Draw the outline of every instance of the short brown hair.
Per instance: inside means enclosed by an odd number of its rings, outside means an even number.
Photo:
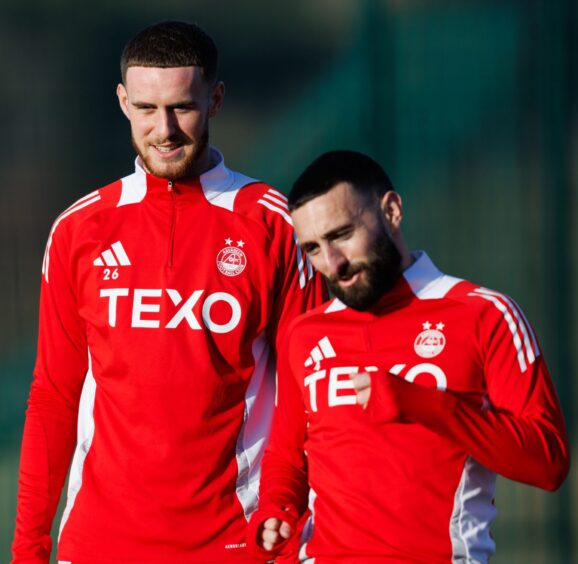
[[[218,51],[212,38],[197,25],[179,21],[167,21],[155,24],[144,29],[131,39],[124,48],[121,58],[121,68],[122,80],[126,82],[126,74],[129,67],[134,66],[168,68],[188,66],[198,66],[202,68],[204,79],[212,85],[217,79],[218,63]]]

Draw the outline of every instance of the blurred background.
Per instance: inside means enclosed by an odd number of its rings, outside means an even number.
[[[0,21],[0,256],[0,563],[8,562],[14,522],[19,444],[34,358],[41,261],[48,232],[54,218],[77,198],[133,171],[128,125],[118,108],[114,90],[119,79],[118,60],[125,41],[144,26],[166,18],[196,21],[215,38],[221,53],[221,75],[228,88],[224,110],[212,123],[212,141],[224,152],[227,165],[287,190],[296,175],[319,153],[334,148],[351,148],[367,152],[382,163],[405,200],[406,236],[412,248],[426,248],[442,270],[513,295],[535,326],[563,403],[575,455],[578,437],[576,417],[578,347],[576,327],[577,233],[577,68],[578,6],[572,0],[294,0],[285,3],[262,0],[162,0],[102,0],[89,4],[67,0],[3,0]],[[570,508],[578,506],[576,471],[572,471],[562,490],[552,495],[499,478],[497,497],[498,516],[493,529],[497,544],[495,563],[578,563],[578,520]]]

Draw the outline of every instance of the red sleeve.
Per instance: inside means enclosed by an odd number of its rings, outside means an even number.
[[[279,273],[273,298],[274,302],[272,317],[269,324],[269,341],[274,344],[276,350],[280,350],[287,327],[297,316],[319,305],[328,299],[327,289],[320,275],[313,268],[310,262],[298,246],[296,236],[290,224],[279,216],[275,219],[280,222],[282,235],[275,238],[273,245],[277,243],[281,246],[277,250],[279,257]]]
[[[59,229],[56,234],[51,234],[45,258],[41,291],[38,353],[29,398],[24,429],[20,465],[16,525],[13,546],[13,563],[48,563],[52,544],[50,533],[52,523],[76,441],[76,424],[79,399],[84,379],[87,372],[87,346],[83,322],[78,316],[74,291],[67,273],[68,249],[62,238],[65,230]]]
[[[457,443],[472,457],[491,470],[508,478],[548,490],[555,490],[561,485],[569,470],[570,456],[564,420],[551,378],[532,330],[521,311],[516,309],[525,328],[517,340],[513,338],[511,319],[492,306],[481,315],[479,326],[479,350],[484,363],[484,372],[487,390],[487,396],[475,396],[448,391],[444,392],[415,385],[392,375],[374,375],[367,409],[371,417],[382,422],[400,419],[421,423],[440,435]]]
[[[248,550],[257,557],[262,557],[265,552],[257,545],[256,536],[259,527],[267,518],[289,514],[294,521],[306,511],[308,496],[307,463],[304,448],[306,432],[306,414],[301,391],[291,371],[289,360],[289,352],[292,348],[288,339],[281,350],[278,363],[278,394],[270,439],[263,458],[259,497],[259,507],[252,517],[248,529]],[[267,554],[276,555],[284,548],[286,542],[278,545],[277,550]]]

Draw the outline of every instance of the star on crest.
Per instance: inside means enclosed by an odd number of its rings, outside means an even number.
[[[242,240],[238,240],[240,241],[237,241],[237,245],[240,249],[241,248],[245,245],[245,242]]]
[[[445,324],[442,322],[440,322],[436,324],[436,328],[437,330],[441,331],[445,328]]]
[[[226,238],[225,240],[225,244],[229,246],[232,244],[232,239],[230,238]]]
[[[432,325],[429,321],[426,321],[426,322],[422,324],[423,330],[430,330]]]

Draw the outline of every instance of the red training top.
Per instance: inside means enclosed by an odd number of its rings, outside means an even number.
[[[323,285],[297,247],[284,195],[269,186],[227,169],[220,154],[212,149],[219,165],[194,180],[170,182],[146,173],[137,160],[137,172],[84,197],[59,216],[50,233],[43,266],[38,353],[24,431],[18,499],[17,526],[13,545],[14,563],[48,563],[51,548],[50,529],[68,467],[73,456],[66,507],[58,547],[58,560],[79,563],[249,562],[244,540],[247,519],[256,506],[260,463],[275,403],[275,349],[291,319],[323,300]]]
[[[279,392],[271,439],[264,458],[259,508],[250,522],[249,542],[252,552],[263,557],[272,554],[256,547],[257,526],[271,515],[292,522],[307,506],[307,483],[311,486],[312,523],[302,557],[313,557],[317,563],[419,562],[423,563],[486,562],[495,551],[489,528],[495,515],[494,496],[496,474],[549,490],[557,489],[569,470],[569,451],[563,418],[553,385],[531,326],[517,305],[506,296],[439,272],[423,252],[389,292],[368,312],[354,311],[336,300],[300,317],[291,325],[279,360]],[[373,381],[367,410],[357,404],[350,373],[369,372]]]

